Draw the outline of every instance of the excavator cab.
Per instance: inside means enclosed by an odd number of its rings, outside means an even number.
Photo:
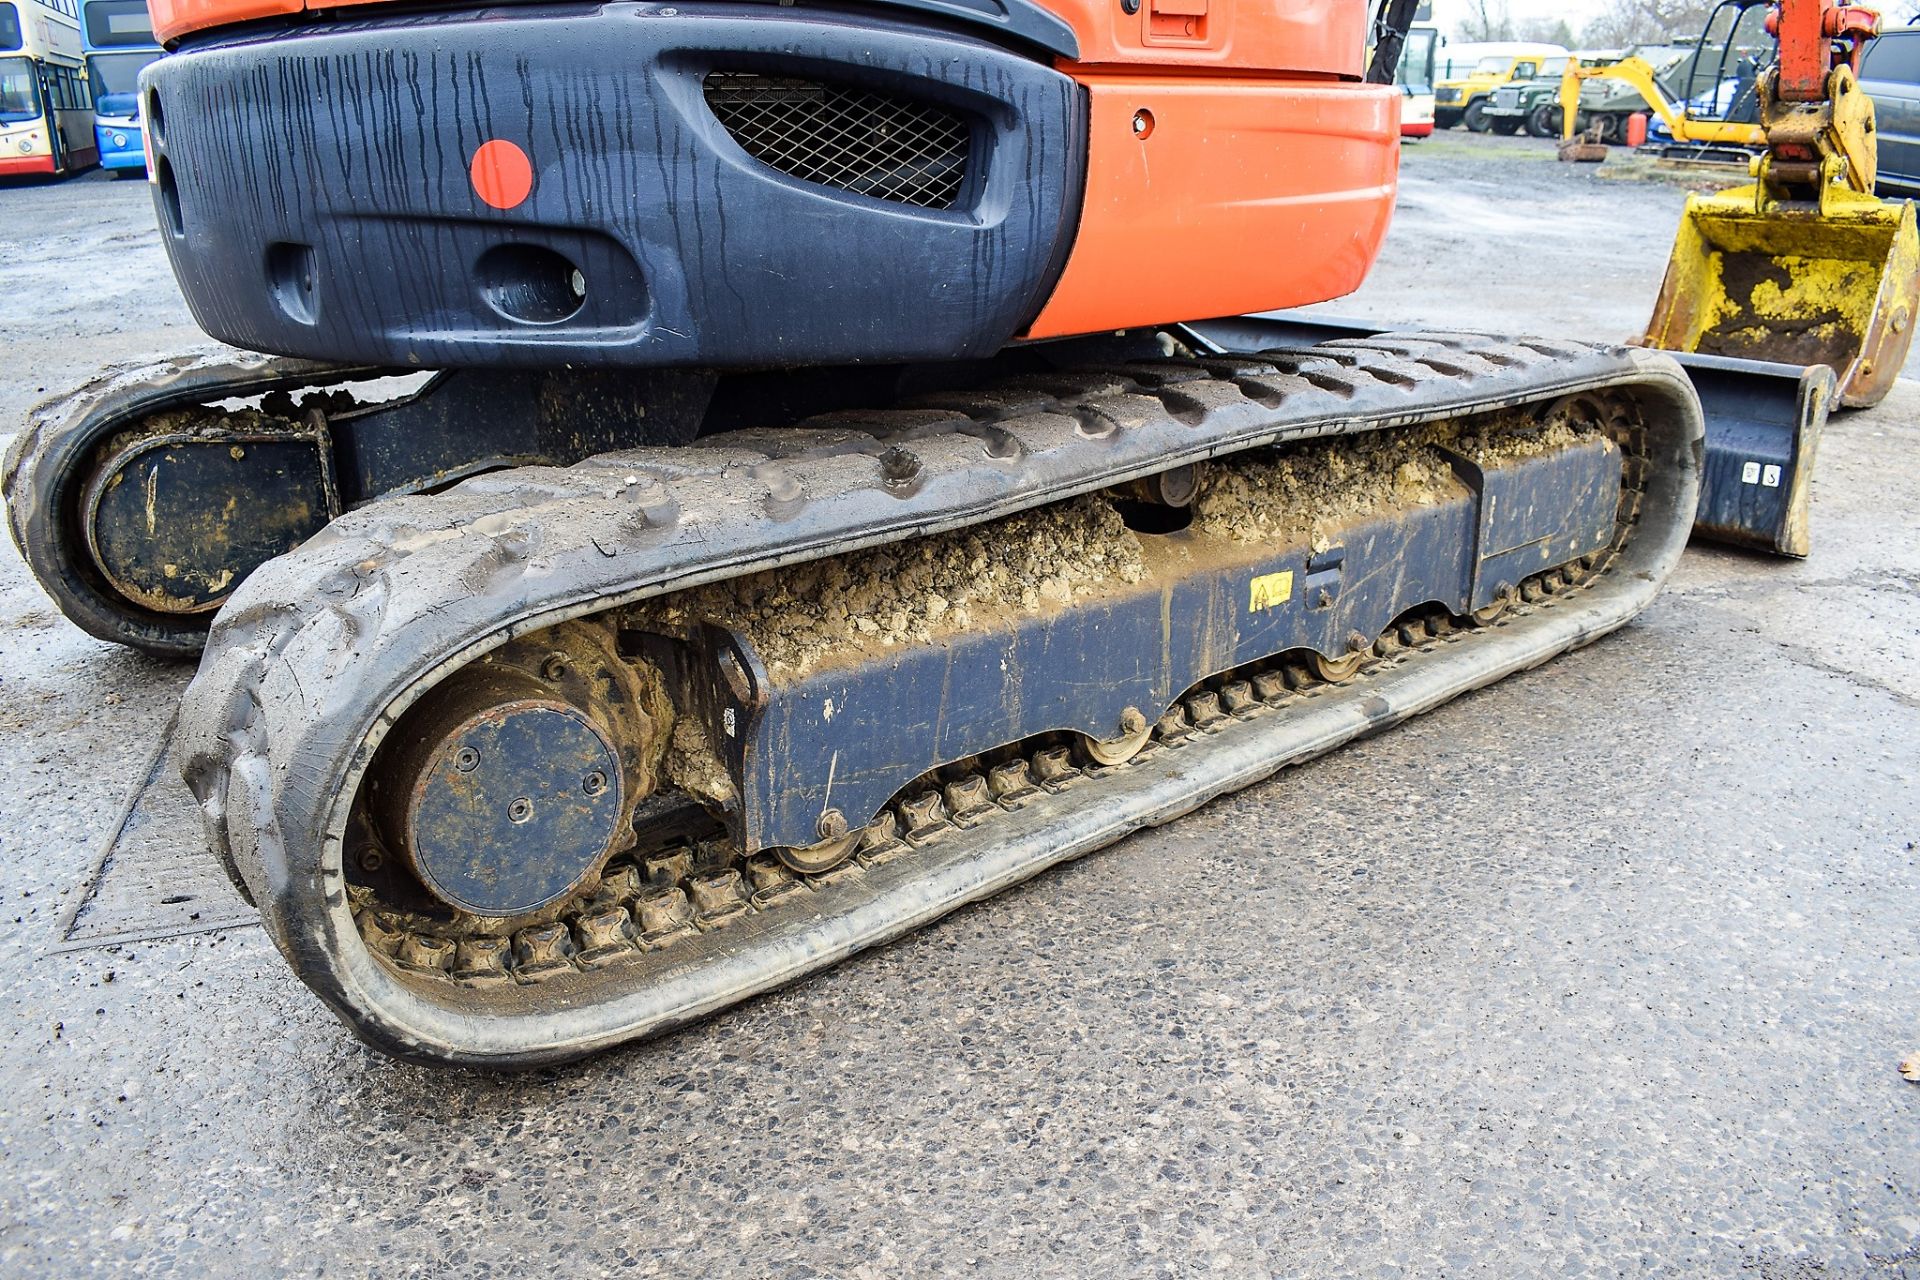
[[[1710,12],[1693,54],[1675,85],[1689,121],[1706,124],[1723,123],[1758,126],[1758,77],[1775,56],[1774,41],[1765,28],[1771,0],[1721,0]]]
[[[1754,160],[1752,185],[1689,199],[1645,340],[1650,347],[1679,352],[1833,368],[1839,380],[1838,403],[1861,408],[1883,399],[1907,354],[1920,290],[1920,243],[1912,204],[1875,199],[1874,107],[1855,81],[1860,46],[1877,30],[1877,15],[1824,0],[1783,0],[1768,20],[1781,56],[1758,80],[1759,118],[1768,149]]]

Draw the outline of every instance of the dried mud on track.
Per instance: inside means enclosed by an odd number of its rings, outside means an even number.
[[[1062,605],[1114,582],[1136,582],[1144,572],[1138,542],[1111,504],[1085,497],[971,528],[781,569],[675,594],[634,610],[634,615],[674,630],[708,616],[735,619],[774,674],[802,674],[830,655],[877,646],[882,648],[932,640],[936,634],[969,628],[974,611],[1034,610]]]
[[[1473,430],[1451,423],[1316,442],[1269,459],[1257,455],[1239,464],[1206,467],[1193,509],[1196,524],[1244,543],[1307,543],[1316,551],[1325,551],[1340,528],[1390,505],[1432,506],[1460,489],[1444,456],[1434,446],[1443,446],[1483,466],[1572,446],[1579,437],[1565,422],[1550,422],[1536,428],[1525,415],[1507,415],[1499,421],[1484,420]]]
[[[293,980],[258,928],[59,952],[62,928],[190,673],[94,643],[56,616],[9,548],[0,557],[0,1069],[0,1274],[792,1276],[1717,1275],[1920,1276],[1920,1092],[1896,1067],[1920,1042],[1920,511],[1920,388],[1906,381],[1880,410],[1837,417],[1819,451],[1811,560],[1795,565],[1697,547],[1642,622],[1603,642],[1053,873],[820,977],[659,1041],[560,1070],[508,1078],[398,1066],[361,1047]],[[1645,319],[1685,192],[1569,173],[1540,141],[1454,133],[1405,149],[1405,205],[1372,280],[1329,313],[1578,337],[1626,337]],[[3,433],[42,387],[77,381],[99,361],[199,341],[170,285],[140,184],[89,180],[0,189],[0,351],[19,361],[0,390]],[[105,269],[91,248],[121,233],[131,248]]]

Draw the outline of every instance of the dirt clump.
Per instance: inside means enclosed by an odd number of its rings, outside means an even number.
[[[1466,492],[1451,470],[1448,452],[1486,466],[1564,449],[1597,428],[1575,428],[1563,415],[1541,420],[1519,412],[1352,436],[1331,437],[1280,449],[1249,460],[1211,467],[1204,471],[1194,508],[1194,527],[1241,542],[1306,544],[1317,552],[1333,546],[1348,525],[1386,511],[1434,505]]]
[[[1137,582],[1144,574],[1139,541],[1110,503],[1092,495],[976,526],[680,592],[640,607],[635,622],[675,632],[707,618],[743,631],[773,675],[805,674],[834,652],[928,642],[943,632],[963,631],[989,612],[1018,610],[1030,613],[1095,594],[1112,584]]]
[[[132,431],[137,435],[259,433],[267,436],[304,432],[303,420],[309,409],[318,408],[331,415],[358,407],[360,402],[350,391],[334,390],[274,391],[262,397],[259,407],[226,408],[216,404],[194,405],[147,415]]]
[[[723,809],[731,806],[737,794],[730,771],[720,757],[702,726],[691,717],[682,716],[676,720],[662,763],[662,773],[682,789]]]
[[[1205,470],[1194,505],[1194,527],[1241,542],[1310,543],[1316,551],[1326,549],[1344,526],[1387,508],[1433,505],[1460,491],[1445,459],[1432,445],[1453,435],[1450,425],[1438,424],[1405,430],[1332,438],[1292,447],[1234,465],[1216,465]]]
[[[1599,428],[1589,424],[1577,424],[1562,416],[1541,422],[1515,416],[1510,418],[1497,417],[1474,422],[1471,430],[1463,429],[1446,447],[1483,467],[1521,459],[1541,456],[1568,448],[1599,435]]]

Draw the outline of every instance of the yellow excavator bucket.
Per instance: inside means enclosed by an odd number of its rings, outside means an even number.
[[[1838,375],[1840,403],[1855,407],[1875,404],[1886,394],[1906,357],[1920,295],[1920,236],[1911,202],[1888,202],[1831,184],[1817,205],[1789,205],[1767,200],[1757,185],[1689,199],[1645,341],[1660,349],[1805,365],[1825,364]]]

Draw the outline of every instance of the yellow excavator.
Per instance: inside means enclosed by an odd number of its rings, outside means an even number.
[[[1583,118],[1581,96],[1588,82],[1617,81],[1633,89],[1680,146],[1726,153],[1744,161],[1744,151],[1764,146],[1764,132],[1758,122],[1754,103],[1759,69],[1755,62],[1772,44],[1761,24],[1771,0],[1722,0],[1709,15],[1693,53],[1684,61],[1684,88],[1676,102],[1661,81],[1662,70],[1637,54],[1603,66],[1570,65],[1563,75],[1558,96],[1562,139],[1570,142],[1583,132],[1583,122],[1594,115],[1590,105]],[[1606,111],[1616,129],[1624,113]]]
[[[1855,81],[1860,50],[1879,28],[1874,12],[1823,0],[1728,0],[1737,15],[1719,49],[1712,94],[1717,107],[1723,84],[1745,93],[1729,62],[1742,56],[1735,34],[1748,16],[1762,16],[1779,55],[1755,80],[1756,122],[1701,118],[1664,98],[1644,62],[1570,71],[1560,91],[1567,136],[1572,137],[1580,82],[1601,74],[1636,85],[1680,142],[1759,145],[1748,186],[1689,197],[1643,345],[1676,353],[1688,367],[1716,425],[1708,434],[1699,529],[1791,556],[1808,554],[1807,491],[1817,436],[1829,406],[1868,407],[1885,397],[1907,356],[1920,289],[1920,243],[1912,204],[1877,200],[1874,107]],[[1697,67],[1715,42],[1703,38]]]

